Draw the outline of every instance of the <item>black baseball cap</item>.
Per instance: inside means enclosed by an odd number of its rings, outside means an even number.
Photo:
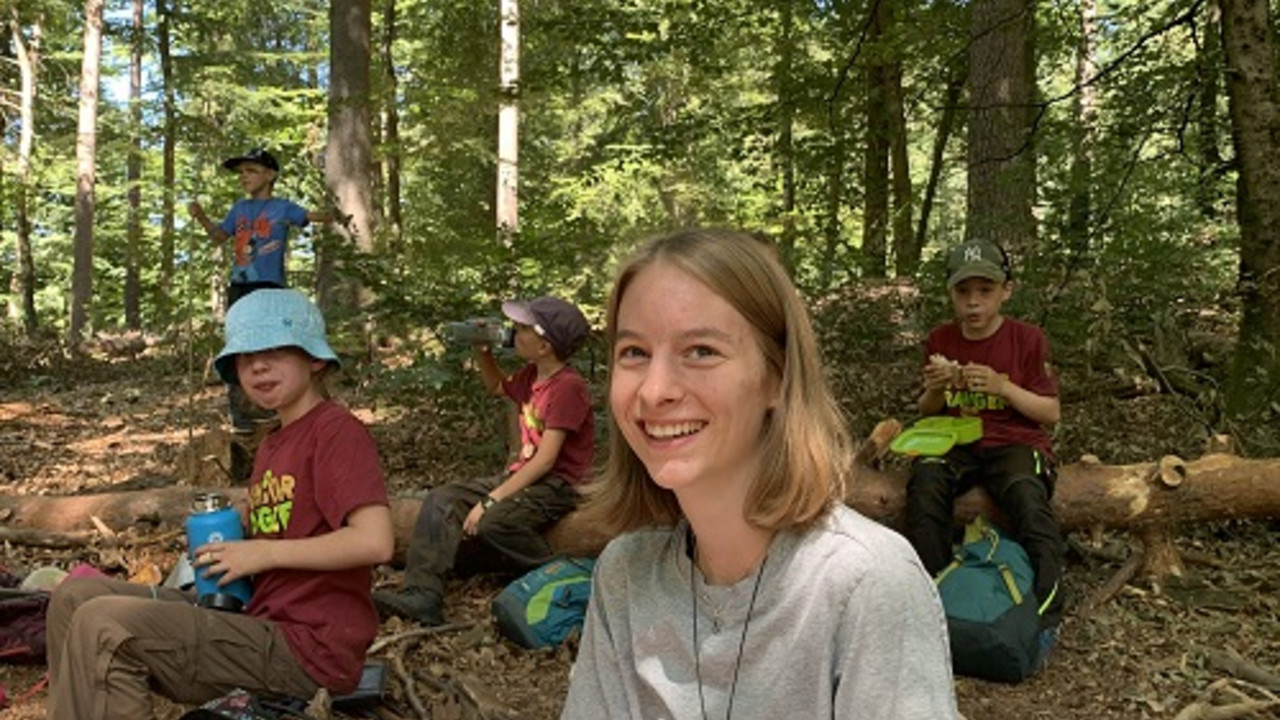
[[[224,161],[222,165],[225,169],[233,171],[237,169],[240,165],[246,162],[253,162],[261,165],[273,171],[279,172],[279,164],[275,157],[269,152],[262,148],[255,148],[242,155],[230,158]]]

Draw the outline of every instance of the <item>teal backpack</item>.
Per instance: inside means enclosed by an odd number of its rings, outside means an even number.
[[[531,649],[557,646],[583,626],[590,594],[592,573],[595,563],[593,558],[571,558],[553,561],[534,570],[510,583],[492,600],[491,609],[499,630],[504,636],[522,646]]]
[[[1040,612],[1034,593],[1034,571],[1024,548],[980,515],[966,527],[964,539],[952,564],[938,574],[936,580],[948,624],[953,665],[956,674],[991,680],[1017,683],[1034,673],[1039,650],[1037,640]]]

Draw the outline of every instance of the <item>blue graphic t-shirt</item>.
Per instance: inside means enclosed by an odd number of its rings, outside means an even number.
[[[267,282],[285,286],[285,263],[290,227],[304,227],[308,224],[307,210],[294,202],[281,198],[243,198],[235,203],[220,225],[221,229],[234,239],[234,254],[230,280],[232,284]]]

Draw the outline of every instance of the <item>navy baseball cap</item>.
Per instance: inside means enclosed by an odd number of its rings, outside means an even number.
[[[242,155],[230,158],[224,161],[222,165],[225,169],[234,171],[242,164],[246,162],[253,162],[261,165],[273,171],[279,172],[280,167],[278,161],[271,153],[262,148],[256,148]]]

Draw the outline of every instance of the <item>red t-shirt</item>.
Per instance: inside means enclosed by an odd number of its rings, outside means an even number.
[[[566,438],[549,474],[561,477],[573,486],[584,482],[593,460],[594,450],[594,419],[588,386],[576,369],[568,364],[547,379],[537,380],[537,367],[531,363],[503,381],[504,392],[519,406],[519,423],[522,447],[517,460],[507,469],[513,473],[524,465],[535,453],[546,429],[559,429],[565,431]]]
[[[342,406],[325,400],[296,421],[268,435],[258,448],[248,495],[250,510],[250,538],[293,539],[319,536],[341,528],[350,512],[364,505],[388,503],[383,474],[375,442],[363,424]],[[371,599],[372,567],[359,567],[336,571],[274,569],[254,576],[254,593],[245,612],[273,622],[283,631],[296,658],[316,682],[335,693],[347,693],[355,689],[365,660],[365,651],[377,633],[380,623]]]
[[[1049,340],[1039,327],[1006,316],[996,332],[986,339],[967,340],[955,320],[931,330],[925,344],[925,363],[934,354],[940,354],[963,365],[971,363],[989,366],[1017,385],[1037,395],[1057,397],[1058,393],[1057,381],[1050,364]],[[1001,397],[965,389],[949,388],[945,392],[945,412],[952,415],[980,415],[984,433],[978,447],[1020,444],[1034,447],[1051,457],[1051,439],[1040,424],[1016,411]]]

